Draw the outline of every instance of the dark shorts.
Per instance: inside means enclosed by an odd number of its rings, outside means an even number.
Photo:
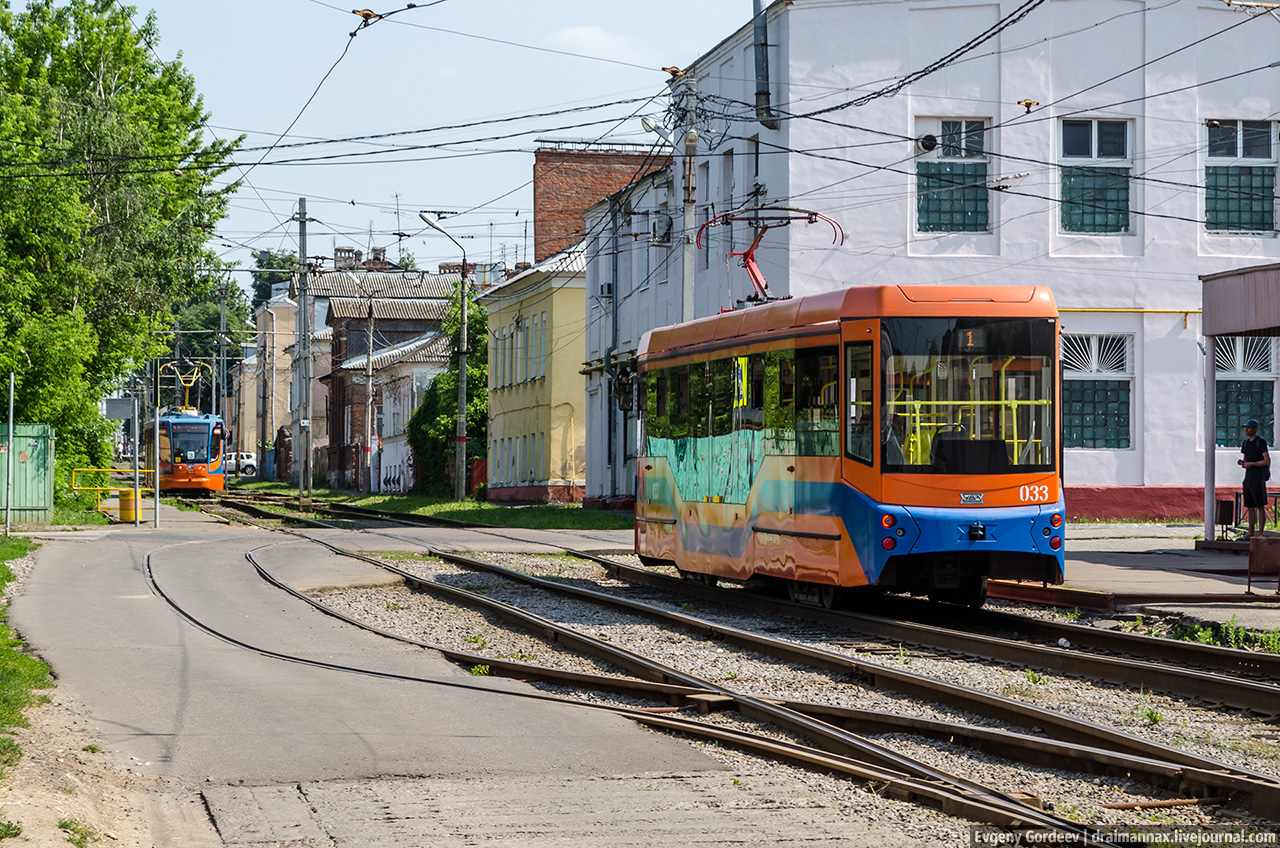
[[[1265,507],[1267,505],[1266,480],[1260,476],[1254,477],[1247,475],[1243,483],[1243,496],[1242,501],[1245,508]]]

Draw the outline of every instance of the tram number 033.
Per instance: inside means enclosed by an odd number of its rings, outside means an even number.
[[[1049,500],[1049,487],[1046,485],[1022,485],[1019,490],[1020,498],[1022,502],[1045,502]]]

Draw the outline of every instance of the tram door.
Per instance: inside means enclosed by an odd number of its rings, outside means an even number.
[[[882,427],[892,426],[892,422],[882,420],[879,380],[879,322],[874,320],[842,321],[841,371],[842,375],[842,475],[843,479],[874,499],[878,499],[880,494],[879,463],[878,458]]]

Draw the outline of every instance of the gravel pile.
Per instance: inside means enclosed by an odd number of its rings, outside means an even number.
[[[609,578],[597,564],[562,556],[475,554],[477,558],[550,579],[597,590],[614,591],[721,624],[776,636],[1027,702],[1236,765],[1280,776],[1280,747],[1277,727],[1230,710],[1205,709],[1163,696],[990,663],[913,653],[912,646],[892,647],[871,657],[841,645],[849,633],[831,633],[831,640],[816,636],[814,625],[763,617],[712,602],[690,602],[657,590],[637,589]],[[735,691],[766,697],[827,704],[992,727],[1008,727],[999,722],[864,686],[848,675],[787,663],[656,624],[647,619],[535,589],[495,575],[471,571],[436,560],[397,560],[395,565],[425,578],[478,592]],[[586,673],[624,675],[608,663],[566,651],[489,615],[401,587],[328,591],[318,599],[356,618],[440,647]],[[1033,768],[920,737],[892,735],[881,740],[894,749],[954,773],[966,775],[1003,790],[1036,794],[1069,818],[1092,823],[1174,824],[1241,823],[1239,818],[1201,806],[1126,812],[1102,809],[1100,805],[1167,798],[1141,783]],[[845,780],[812,774],[736,752],[703,746],[708,752],[747,772],[784,770],[838,802],[870,811],[878,822],[893,822],[954,845],[967,838],[967,824],[919,807],[879,798]],[[750,726],[735,714],[717,715],[713,720],[778,737],[776,729]],[[596,702],[635,705],[634,700],[598,693],[575,692],[573,696]]]

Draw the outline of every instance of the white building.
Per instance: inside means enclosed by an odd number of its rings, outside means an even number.
[[[612,340],[613,303],[619,316],[615,356],[633,350],[643,330],[678,319],[684,250],[692,250],[694,316],[735,308],[752,291],[745,272],[724,253],[743,250],[754,234],[743,224],[712,229],[702,250],[684,244],[709,217],[743,206],[781,205],[815,210],[840,222],[848,238],[833,248],[829,228],[796,223],[767,233],[756,257],[776,296],[797,296],[862,284],[1050,284],[1062,309],[1066,480],[1070,505],[1088,486],[1090,503],[1200,504],[1203,485],[1201,274],[1280,261],[1275,215],[1280,69],[1274,66],[1277,21],[1206,0],[1048,0],[1030,7],[1014,2],[962,3],[945,0],[816,0],[768,6],[769,111],[757,112],[753,28],[744,25],[671,81],[675,104],[664,123],[680,154],[687,129],[697,130],[693,218],[684,220],[684,158],[678,155],[670,174],[595,206],[588,217],[588,367],[601,365]],[[1277,358],[1273,339],[1245,339],[1223,344],[1217,352],[1219,485],[1238,485],[1239,423],[1257,416],[1272,441]],[[588,497],[629,493],[633,474],[608,461],[597,438],[588,447]],[[608,415],[602,405],[589,403],[589,434],[603,433]],[[696,83],[698,109],[680,109],[691,81]],[[615,216],[620,222],[619,255],[610,249]],[[671,242],[652,238],[673,218]],[[1170,487],[1140,494],[1129,487]],[[661,284],[675,293],[650,297]]]

